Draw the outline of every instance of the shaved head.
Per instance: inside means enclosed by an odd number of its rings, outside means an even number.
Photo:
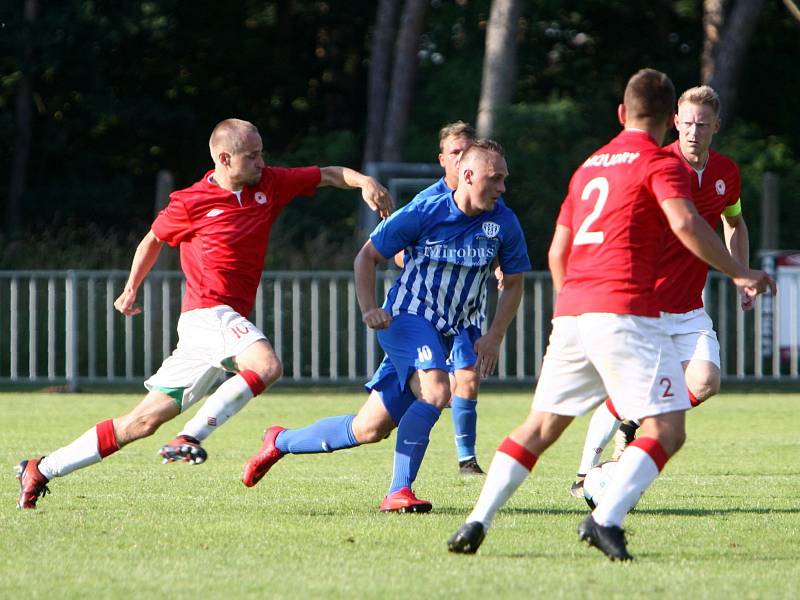
[[[497,141],[486,139],[478,139],[473,142],[468,149],[463,152],[460,163],[462,167],[479,159],[488,160],[491,153],[495,153],[501,157],[505,157],[505,152],[502,146]]]
[[[217,184],[226,189],[237,191],[248,185],[255,185],[260,181],[265,164],[263,158],[263,144],[257,128],[251,122],[233,118],[222,121],[214,128],[209,141],[210,152],[215,166],[214,179]]]
[[[222,121],[216,125],[210,137],[209,146],[212,157],[218,156],[220,152],[227,152],[231,154],[236,154],[242,150],[248,137],[254,134],[258,135],[258,130],[255,125],[247,121],[234,118],[230,118]]]

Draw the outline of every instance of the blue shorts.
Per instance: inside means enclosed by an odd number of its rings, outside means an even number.
[[[377,337],[382,348],[392,363],[399,378],[401,389],[405,388],[408,378],[417,370],[438,369],[448,371],[447,363],[454,341],[454,336],[444,336],[425,318],[415,315],[403,313],[394,317],[387,329],[378,330]]]
[[[474,349],[474,344],[482,335],[481,330],[477,327],[472,325],[461,331],[455,338],[448,362],[448,371],[451,373],[458,369],[467,369],[474,366],[477,361],[477,355]]]
[[[418,370],[438,369],[448,371],[447,358],[450,354],[454,340],[454,336],[443,336],[428,320],[416,315],[402,314],[394,317],[388,329],[377,331],[378,340],[386,355],[371,379],[365,386],[368,392],[373,390],[378,391],[388,412],[396,424],[416,398],[406,384],[413,373]]]

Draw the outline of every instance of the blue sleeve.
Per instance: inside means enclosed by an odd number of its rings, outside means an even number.
[[[412,202],[395,212],[387,219],[378,224],[370,236],[371,241],[380,254],[385,258],[390,259],[399,251],[404,249],[419,239],[421,233],[420,220],[416,202]]]
[[[511,274],[523,272],[531,270],[531,265],[527,251],[527,246],[521,226],[516,216],[510,212],[509,224],[506,233],[503,237],[499,252],[498,261],[501,268],[504,274]]]

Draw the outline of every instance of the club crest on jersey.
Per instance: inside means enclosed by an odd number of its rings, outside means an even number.
[[[490,239],[496,237],[500,229],[499,225],[491,221],[487,221],[482,224],[482,228],[485,235]]]
[[[265,194],[264,193],[259,191],[260,192],[256,192],[255,197],[255,201],[258,203],[263,205],[267,202],[267,198]]]
[[[718,179],[715,183],[715,188],[718,195],[724,195],[726,190],[726,186],[724,180],[720,179]]]

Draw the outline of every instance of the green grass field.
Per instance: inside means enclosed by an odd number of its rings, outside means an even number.
[[[481,490],[482,478],[462,479],[457,474],[449,411],[436,426],[415,490],[435,505],[428,515],[383,515],[376,509],[390,481],[393,441],[327,455],[286,457],[257,487],[248,490],[238,481],[243,463],[260,444],[260,431],[268,424],[299,426],[323,416],[355,411],[364,398],[363,394],[281,389],[256,400],[205,443],[210,459],[204,466],[162,465],[155,451],[178,431],[186,416],[99,464],[51,483],[52,494],[40,499],[36,512],[15,509],[18,487],[12,468],[22,458],[41,455],[68,442],[100,420],[123,413],[139,400],[139,395],[0,393],[0,457],[4,475],[0,480],[0,598],[404,598],[797,598],[800,581],[800,394],[724,394],[689,415],[689,441],[625,522],[633,564],[610,563],[601,553],[578,543],[575,531],[587,508],[567,493],[578,460],[587,418],[579,419],[537,465],[531,477],[499,515],[477,556],[450,555],[445,540],[463,521]],[[479,460],[487,469],[496,444],[526,415],[531,393],[486,389],[479,405]]]

